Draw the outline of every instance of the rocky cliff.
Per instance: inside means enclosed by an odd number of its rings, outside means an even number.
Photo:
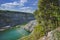
[[[24,29],[30,32],[32,32],[33,31],[35,26],[37,25],[37,21],[35,20],[30,21],[28,24],[27,23],[24,27]]]
[[[13,26],[19,24],[23,24],[25,21],[25,23],[35,19],[33,14],[31,13],[20,12],[14,11],[6,11],[0,10],[0,28],[6,26],[11,25],[9,26]]]
[[[60,40],[60,27],[56,28],[55,30],[48,32],[48,35],[40,38],[39,40]]]

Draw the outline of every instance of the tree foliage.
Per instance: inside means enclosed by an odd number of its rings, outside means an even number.
[[[45,33],[46,33],[60,26],[60,24],[59,26],[60,20],[57,19],[60,19],[60,7],[59,0],[39,0],[38,4],[38,8],[34,13],[35,16],[38,22],[45,30],[44,29]]]

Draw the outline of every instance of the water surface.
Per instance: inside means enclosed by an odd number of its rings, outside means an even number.
[[[5,31],[1,32],[0,33],[0,40],[17,40],[22,37],[30,34],[29,33],[29,32],[25,30],[22,28],[16,28],[14,29],[9,29]]]

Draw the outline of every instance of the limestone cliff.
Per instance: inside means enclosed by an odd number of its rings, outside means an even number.
[[[33,14],[31,13],[20,12],[14,11],[10,11],[0,10],[0,28],[5,26],[9,26],[7,25],[12,26],[20,24],[23,24],[25,22],[26,23],[30,21],[35,19]]]

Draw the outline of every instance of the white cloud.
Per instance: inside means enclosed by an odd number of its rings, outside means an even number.
[[[15,6],[20,5],[16,2],[12,2],[14,3],[9,3],[1,4],[1,7],[5,9],[13,8]]]
[[[20,2],[15,1],[13,2],[1,4],[1,7],[12,8],[10,7],[20,6],[24,6],[24,3],[28,1],[26,0],[20,0]]]
[[[20,6],[24,6],[24,5],[17,2],[13,2],[9,3],[1,4],[1,7],[11,7]]]
[[[12,6],[19,5],[19,3],[15,2],[11,2],[13,3],[7,3],[0,5],[3,6]]]
[[[20,11],[24,12],[28,12],[33,13],[33,11],[34,11],[32,7],[23,7],[19,9],[21,10]]]
[[[11,2],[13,3],[9,3],[1,4],[1,8],[4,9],[11,9],[20,4],[16,3],[18,2]]]
[[[20,0],[20,2],[19,2],[21,6],[24,6],[24,2],[25,3],[28,1],[26,0]]]
[[[33,9],[30,7],[21,7],[23,8],[19,8],[22,9]]]
[[[24,4],[29,1],[25,0],[21,0],[18,2],[16,1],[8,3],[2,4],[1,3],[0,9],[7,10],[14,10],[18,11],[27,12],[33,13],[34,9],[33,11],[33,7],[25,7]],[[14,7],[18,6],[21,7],[17,9]],[[32,4],[30,5],[35,5],[36,3]]]

